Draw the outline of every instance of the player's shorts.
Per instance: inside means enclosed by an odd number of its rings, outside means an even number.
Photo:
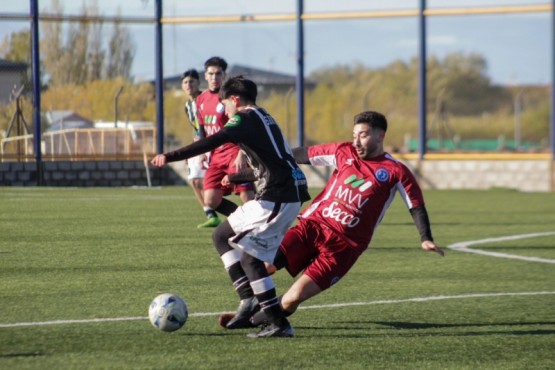
[[[350,244],[338,236],[336,232],[314,222],[301,219],[299,223],[288,231],[282,241],[280,248],[287,260],[287,270],[292,277],[296,276],[302,271],[323,290],[338,282],[352,267],[364,249],[355,248]]]
[[[208,169],[206,171],[204,179],[203,190],[215,189],[219,189],[223,191],[224,195],[228,195],[232,193],[239,194],[242,192],[251,190],[254,191],[255,187],[253,182],[242,183],[233,185],[229,187],[224,187],[221,183],[221,181],[226,175],[237,172],[234,164],[238,151],[229,150],[225,153],[216,153],[212,155]]]
[[[204,178],[207,166],[207,164],[201,161],[204,156],[205,160],[208,157],[201,155],[198,156],[190,158],[187,160],[187,164],[189,172],[188,177],[189,180],[196,179],[200,179]]]
[[[244,252],[258,259],[269,263],[273,262],[276,253],[285,234],[298,214],[301,208],[301,203],[277,203],[261,200],[251,200],[236,209],[227,219],[236,235],[228,240],[231,246]]]

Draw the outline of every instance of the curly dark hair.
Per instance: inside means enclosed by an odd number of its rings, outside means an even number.
[[[366,123],[373,128],[377,128],[382,130],[386,133],[388,125],[386,117],[382,114],[374,111],[366,111],[356,115],[354,118],[354,124]]]

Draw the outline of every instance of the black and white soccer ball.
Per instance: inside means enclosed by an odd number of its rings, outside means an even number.
[[[165,332],[173,332],[183,327],[188,317],[188,309],[185,300],[178,295],[171,293],[163,293],[154,298],[149,307],[149,319],[152,325],[158,329]]]

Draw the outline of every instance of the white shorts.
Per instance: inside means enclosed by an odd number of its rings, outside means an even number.
[[[276,203],[268,201],[255,200],[251,200],[241,206],[227,218],[236,235],[229,239],[229,244],[234,248],[239,249],[258,259],[269,263],[273,263],[276,253],[285,234],[299,213],[301,206],[301,202],[293,203],[281,203],[280,208],[274,211]]]
[[[201,155],[194,157],[190,158],[187,160],[187,164],[189,172],[188,177],[189,180],[193,179],[204,178],[207,166],[206,162],[203,164],[201,161],[202,155]],[[205,158],[209,157],[206,153]]]

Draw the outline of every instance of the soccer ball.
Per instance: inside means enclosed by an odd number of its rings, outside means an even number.
[[[181,328],[185,323],[188,317],[188,308],[183,298],[175,294],[169,293],[165,293],[157,296],[151,303],[149,309],[149,319],[152,325],[162,331],[167,332],[172,332]]]

